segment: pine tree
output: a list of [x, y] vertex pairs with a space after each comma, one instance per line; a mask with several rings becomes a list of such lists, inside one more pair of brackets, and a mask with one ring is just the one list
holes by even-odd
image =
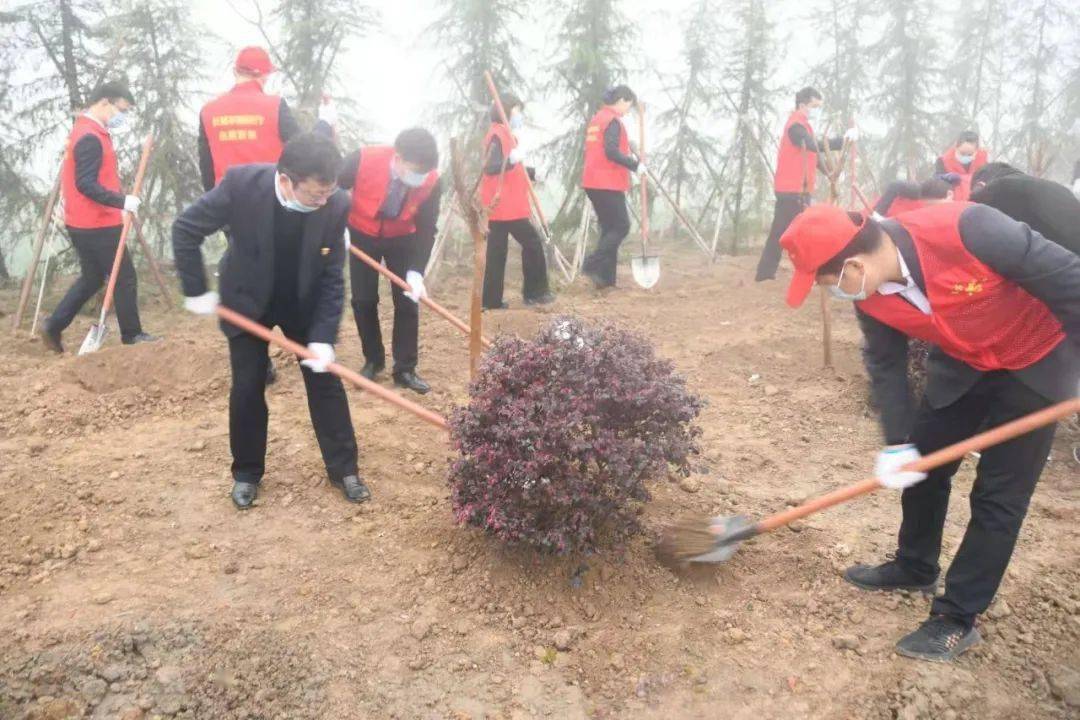
[[816, 41], [827, 53], [822, 61], [813, 66], [802, 84], [816, 87], [823, 93], [828, 114], [834, 119], [834, 128], [845, 127], [859, 112], [870, 85], [868, 48], [862, 40], [871, 23], [870, 0], [829, 0], [825, 12], [814, 15], [812, 20]]
[[543, 147], [551, 156], [565, 191], [564, 200], [553, 222], [560, 227], [576, 227], [580, 217], [583, 195], [577, 191], [583, 160], [585, 125], [600, 106], [604, 90], [614, 84], [629, 83], [624, 59], [631, 53], [638, 35], [636, 28], [621, 11], [619, 0], [570, 0], [565, 6], [567, 11], [558, 33], [557, 56], [564, 58], [550, 68], [551, 77], [546, 88], [550, 93], [564, 97], [563, 113], [570, 123], [570, 128]]
[[[734, 36], [739, 39], [729, 52], [727, 84], [734, 86], [734, 93], [721, 86], [720, 91], [728, 96], [736, 114], [736, 135], [734, 149], [732, 215], [733, 229], [731, 247], [732, 254], [738, 251], [744, 230], [753, 222], [760, 221], [771, 183], [770, 173], [762, 154], [762, 138], [755, 129], [769, 126], [774, 113], [769, 100], [771, 93], [767, 85], [772, 54], [772, 25], [768, 18], [763, 0], [741, 0], [733, 15], [736, 22]], [[757, 214], [756, 218], [748, 216], [750, 210]]]
[[149, 133], [153, 134], [155, 143], [142, 193], [143, 204], [139, 214], [144, 231], [159, 255], [168, 252], [170, 220], [200, 194], [202, 189], [197, 161], [197, 108], [192, 101], [199, 96], [195, 90], [207, 79], [201, 64], [204, 47], [201, 39], [207, 37], [207, 31], [193, 22], [188, 4], [183, 0], [126, 0], [103, 29], [127, 40], [117, 66], [125, 71], [137, 103], [132, 131], [135, 137], [118, 144], [118, 151], [128, 166], [134, 167], [141, 144], [137, 141]]
[[873, 97], [876, 109], [888, 122], [888, 129], [880, 151], [881, 176], [886, 179], [897, 176], [901, 171], [912, 181], [923, 175], [940, 150], [934, 140], [939, 122], [932, 88], [939, 86], [941, 64], [938, 43], [934, 36], [932, 20], [938, 11], [938, 5], [927, 0], [909, 0], [905, 2], [878, 0], [877, 11], [886, 18], [883, 36], [872, 49], [879, 62], [877, 76], [879, 90]]
[[937, 138], [939, 146], [944, 147], [954, 139], [959, 132], [970, 129], [986, 134], [992, 126], [995, 100], [1002, 90], [1002, 77], [997, 48], [1010, 41], [1005, 35], [1006, 6], [1003, 0], [978, 0], [959, 9], [955, 14], [951, 57], [947, 66], [946, 78], [949, 90], [950, 102], [947, 127], [943, 125]]
[[668, 137], [659, 143], [648, 155], [661, 161], [649, 163], [657, 168], [680, 206], [684, 206], [684, 196], [688, 190], [710, 188], [713, 184], [709, 166], [710, 159], [715, 161], [720, 151], [716, 137], [700, 129], [707, 127], [719, 101], [714, 89], [720, 82], [723, 59], [718, 50], [716, 39], [724, 34], [719, 19], [722, 15], [718, 0], [699, 0], [690, 9], [683, 21], [682, 70], [668, 79], [666, 93], [673, 106], [657, 115], [655, 126]]
[[451, 98], [441, 104], [437, 112], [437, 124], [452, 135], [466, 133], [465, 147], [475, 147], [486, 130], [491, 97], [484, 78], [484, 72], [490, 72], [500, 93], [513, 92], [524, 99], [528, 98], [525, 83], [517, 61], [523, 50], [521, 40], [512, 30], [512, 24], [522, 20], [521, 3], [510, 0], [441, 0], [442, 15], [428, 28], [437, 46], [447, 52], [442, 72], [449, 83]]

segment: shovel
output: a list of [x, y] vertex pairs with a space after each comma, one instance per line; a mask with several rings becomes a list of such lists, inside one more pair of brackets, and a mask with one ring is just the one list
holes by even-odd
[[[97, 351], [101, 347], [108, 331], [106, 318], [112, 302], [116, 283], [125, 247], [126, 239], [133, 222], [132, 214], [125, 212], [123, 218], [123, 226], [117, 249], [112, 266], [101, 310], [99, 321], [92, 325], [78, 352], [79, 356]], [[153, 143], [153, 135], [148, 135], [144, 141], [142, 151], [135, 178], [132, 194], [138, 196], [140, 192]]]
[[[642, 248], [642, 253], [640, 257], [633, 257], [631, 261], [632, 274], [636, 283], [641, 287], [647, 289], [652, 287], [658, 282], [660, 275], [660, 268], [659, 257], [648, 255], [648, 236], [649, 228], [647, 186], [647, 172], [640, 174], [639, 184], [640, 188], [641, 215], [640, 220]], [[644, 108], [643, 103], [638, 102], [639, 132], [639, 145], [638, 150], [639, 162], [645, 163], [645, 149]]]
[[[878, 478], [869, 478], [859, 482], [815, 498], [801, 505], [754, 522], [742, 515], [683, 521], [665, 529], [658, 547], [658, 554], [665, 560], [677, 562], [724, 562], [732, 556], [743, 541], [787, 525], [796, 520], [856, 498], [882, 487]], [[920, 458], [902, 469], [925, 472], [965, 457], [968, 453], [981, 451], [1062, 419], [1080, 410], [1080, 398], [1073, 398], [984, 432]]]

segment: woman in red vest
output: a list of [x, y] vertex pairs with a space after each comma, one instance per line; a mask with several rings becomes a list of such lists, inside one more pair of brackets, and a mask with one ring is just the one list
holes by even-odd
[[[392, 146], [367, 146], [346, 156], [338, 186], [351, 192], [351, 207], [348, 219], [350, 241], [377, 261], [384, 261], [387, 268], [410, 284], [411, 293], [392, 286], [394, 310], [392, 345], [394, 364], [392, 373], [395, 384], [424, 395], [431, 388], [416, 372], [418, 356], [419, 299], [426, 294], [423, 277], [435, 239], [441, 192], [436, 141], [429, 131], [416, 127], [401, 131]], [[350, 274], [354, 315], [365, 359], [361, 375], [373, 380], [385, 367], [385, 352], [378, 315], [379, 273], [354, 257], [350, 257]]]
[[[937, 586], [943, 527], [948, 507], [951, 479], [961, 463], [957, 461], [924, 474], [900, 469], [921, 456], [967, 438], [983, 428], [997, 426], [1077, 395], [1080, 378], [1080, 258], [991, 207], [948, 201], [879, 223], [828, 205], [806, 209], [780, 240], [796, 268], [788, 293], [788, 304], [800, 306], [816, 282], [841, 299], [852, 300], [865, 338], [864, 357], [887, 445], [878, 455], [875, 471], [883, 486], [902, 490], [903, 517], [895, 559], [878, 565], [856, 565], [846, 570], [845, 579], [862, 589], [934, 592]], [[1049, 426], [983, 451], [970, 497], [971, 519], [945, 580], [945, 593], [932, 601], [930, 618], [896, 645], [900, 655], [948, 662], [980, 640], [974, 619], [988, 607], [1006, 570], [1030, 499], [1049, 454], [1055, 428]], [[927, 362], [926, 390], [916, 412], [906, 379], [908, 337], [934, 344]]]
[[524, 126], [523, 102], [513, 94], [505, 94], [502, 100], [511, 127], [502, 124], [498, 107], [491, 108], [491, 126], [483, 141], [486, 160], [480, 187], [482, 204], [489, 209], [489, 227], [482, 304], [485, 309], [505, 309], [509, 305], [503, 301], [504, 279], [508, 245], [508, 236], [512, 235], [522, 248], [523, 296], [526, 305], [549, 304], [556, 299], [549, 289], [546, 262], [542, 241], [532, 223], [527, 174], [532, 170], [524, 165], [525, 155], [514, 132]]
[[629, 232], [630, 224], [625, 196], [630, 187], [630, 172], [644, 172], [644, 168], [630, 151], [629, 139], [621, 119], [636, 102], [636, 95], [627, 85], [621, 85], [605, 90], [602, 100], [603, 105], [588, 123], [585, 137], [582, 185], [596, 213], [600, 229], [600, 237], [596, 248], [584, 259], [582, 269], [598, 289], [616, 286], [617, 258], [619, 247]]
[[986, 150], [979, 147], [979, 138], [977, 133], [973, 131], [961, 132], [954, 146], [945, 151], [936, 161], [935, 167], [938, 174], [953, 173], [959, 176], [960, 180], [954, 192], [954, 200], [965, 201], [969, 199], [971, 191], [971, 183], [973, 175], [988, 162], [988, 155]]
[[766, 242], [759, 259], [755, 277], [756, 281], [773, 280], [776, 274], [782, 254], [779, 242], [781, 236], [795, 217], [809, 204], [816, 185], [819, 152], [828, 149], [836, 150], [842, 148], [845, 137], [852, 141], [857, 139], [856, 128], [849, 129], [844, 137], [836, 137], [825, 143], [815, 139], [813, 125], [820, 122], [823, 103], [821, 92], [812, 87], [804, 87], [795, 94], [796, 107], [789, 117], [780, 139], [774, 182], [775, 204], [774, 215]]
[[[88, 110], [76, 119], [70, 135], [61, 173], [61, 183], [66, 228], [80, 264], [80, 276], [43, 324], [42, 339], [47, 347], [57, 353], [63, 353], [62, 334], [82, 307], [105, 283], [112, 269], [122, 230], [123, 212], [136, 213], [140, 204], [139, 197], [122, 194], [112, 133], [127, 127], [129, 110], [135, 103], [126, 83], [108, 82], [99, 86], [90, 96]], [[115, 286], [115, 306], [123, 344], [134, 344], [158, 339], [142, 331], [137, 302], [137, 277], [129, 255], [125, 248]]]

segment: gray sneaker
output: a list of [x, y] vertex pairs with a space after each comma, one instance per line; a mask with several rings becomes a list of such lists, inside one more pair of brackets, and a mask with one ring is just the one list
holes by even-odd
[[934, 662], [950, 662], [964, 652], [980, 642], [982, 638], [977, 629], [948, 616], [934, 615], [922, 623], [920, 627], [900, 640], [895, 647], [897, 653], [906, 657]]

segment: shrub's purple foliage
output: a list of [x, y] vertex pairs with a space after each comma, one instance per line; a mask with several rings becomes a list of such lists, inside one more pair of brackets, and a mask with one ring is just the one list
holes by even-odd
[[640, 530], [632, 502], [650, 498], [644, 482], [664, 475], [670, 467], [686, 475], [700, 430], [692, 423], [701, 410], [701, 400], [689, 392], [669, 361], [658, 359], [645, 339], [608, 323], [588, 326], [576, 319], [558, 318], [533, 341], [502, 337], [486, 355], [476, 381], [470, 386], [471, 402], [451, 415], [452, 440], [461, 457], [453, 463], [449, 477], [456, 520], [479, 527], [508, 542], [518, 542], [557, 554], [595, 550], [599, 534], [621, 537]]

